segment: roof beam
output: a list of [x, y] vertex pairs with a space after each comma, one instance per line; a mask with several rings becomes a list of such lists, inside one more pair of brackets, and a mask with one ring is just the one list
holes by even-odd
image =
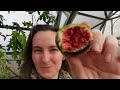
[[78, 11], [72, 11], [67, 19], [64, 24], [64, 25], [71, 24], [78, 13]]

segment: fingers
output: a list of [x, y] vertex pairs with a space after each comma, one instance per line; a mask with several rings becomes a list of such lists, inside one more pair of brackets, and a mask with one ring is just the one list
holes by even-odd
[[101, 53], [104, 41], [104, 37], [100, 30], [94, 29], [92, 30], [93, 36], [93, 42], [91, 46], [91, 51], [98, 52], [96, 53]]
[[87, 22], [83, 22], [81, 23], [85, 25], [89, 28], [91, 28], [91, 25]]
[[[101, 31], [97, 29], [92, 29], [94, 30], [91, 30], [93, 34], [93, 39], [94, 39], [92, 44], [91, 47], [91, 51], [94, 52], [101, 53], [103, 45], [105, 38], [104, 40], [104, 36]], [[90, 24], [86, 22], [82, 22], [82, 24], [86, 24], [85, 25], [89, 27], [87, 28], [91, 28], [91, 25]]]
[[102, 54], [103, 52], [104, 57], [106, 62], [112, 62], [110, 61], [114, 60], [115, 55], [116, 57], [118, 46], [118, 42], [116, 38], [110, 35], [106, 37], [104, 44]]

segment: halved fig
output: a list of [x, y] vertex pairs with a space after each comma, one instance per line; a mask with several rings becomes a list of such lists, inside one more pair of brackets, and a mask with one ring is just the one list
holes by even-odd
[[73, 55], [80, 54], [86, 51], [90, 46], [93, 40], [93, 35], [90, 28], [87, 24], [83, 23], [79, 24], [70, 24], [65, 26], [58, 30], [56, 37], [56, 43], [58, 48], [63, 54], [68, 55]]

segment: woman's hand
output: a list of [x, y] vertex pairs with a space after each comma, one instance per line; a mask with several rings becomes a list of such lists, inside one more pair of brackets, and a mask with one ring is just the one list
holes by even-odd
[[118, 42], [116, 38], [110, 35], [106, 37], [104, 37], [104, 36], [100, 31], [100, 30], [95, 29], [93, 30], [92, 30], [94, 38], [93, 42], [89, 51], [86, 53], [81, 54], [77, 56], [67, 57], [66, 58], [71, 70], [71, 75], [72, 73], [73, 78], [80, 79], [111, 79], [120, 78], [120, 55], [118, 55]]

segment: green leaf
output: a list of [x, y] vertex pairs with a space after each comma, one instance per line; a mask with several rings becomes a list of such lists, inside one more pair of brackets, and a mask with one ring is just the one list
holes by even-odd
[[11, 74], [10, 70], [9, 72], [9, 67], [7, 65], [6, 59], [8, 58], [5, 52], [1, 52], [0, 50], [0, 79], [6, 79], [10, 78]]
[[44, 11], [45, 14], [49, 14], [49, 11]]
[[21, 30], [21, 29], [20, 25], [16, 22], [11, 22], [13, 23], [13, 27], [16, 27], [18, 29], [16, 30]]
[[43, 16], [42, 14], [39, 19], [42, 20]]
[[46, 19], [44, 15], [43, 17], [43, 21], [46, 22]]
[[33, 24], [31, 21], [27, 22], [25, 22], [25, 21], [21, 23], [25, 26], [27, 26], [27, 28], [29, 28], [34, 25]]

